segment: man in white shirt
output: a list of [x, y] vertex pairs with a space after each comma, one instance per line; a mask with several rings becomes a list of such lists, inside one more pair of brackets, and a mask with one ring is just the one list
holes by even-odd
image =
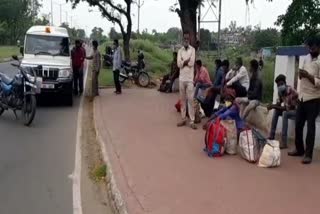
[[[188, 32], [184, 32], [183, 37], [183, 47], [178, 51], [177, 64], [180, 70], [179, 82], [179, 86], [181, 105], [181, 111], [182, 121], [177, 124], [178, 127], [185, 126], [187, 123], [186, 113], [188, 109], [188, 113], [190, 120], [190, 127], [193, 129], [198, 129], [194, 122], [195, 120], [195, 112], [193, 104], [194, 84], [193, 82], [194, 78], [194, 72], [195, 54], [195, 50], [190, 44], [190, 36]], [[187, 109], [186, 103], [189, 107]]]
[[227, 84], [226, 82], [227, 87], [233, 88], [236, 92], [236, 97], [245, 97], [247, 96], [247, 92], [249, 88], [250, 80], [249, 75], [247, 70], [243, 65], [243, 63], [242, 58], [238, 58], [236, 59], [235, 68], [228, 72], [226, 76]]
[[120, 81], [119, 79], [121, 66], [122, 62], [122, 58], [121, 47], [119, 46], [119, 42], [116, 38], [116, 40], [114, 40], [114, 47], [113, 64], [113, 70], [114, 82], [116, 90], [115, 93], [117, 94], [121, 94], [122, 92]]
[[[288, 155], [293, 156], [304, 156], [302, 163], [305, 164], [310, 164], [312, 161], [314, 145], [316, 130], [316, 118], [318, 117], [320, 109], [320, 44], [320, 37], [314, 37], [307, 40], [306, 44], [309, 49], [309, 55], [306, 57], [302, 67], [299, 70], [300, 88], [298, 92], [299, 94], [299, 101], [298, 106], [296, 112], [296, 122], [295, 133], [296, 137], [295, 142], [296, 149], [293, 151], [288, 153]], [[304, 125], [307, 120], [307, 128], [306, 145], [305, 149], [303, 139], [303, 135]]]

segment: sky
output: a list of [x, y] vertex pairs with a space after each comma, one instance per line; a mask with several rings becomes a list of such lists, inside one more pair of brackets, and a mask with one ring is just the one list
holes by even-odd
[[[247, 8], [244, 0], [222, 0], [221, 24], [222, 28], [228, 27], [231, 21], [236, 21], [238, 26], [259, 25], [263, 28], [276, 27], [274, 24], [278, 16], [284, 14], [292, 0], [275, 0], [274, 2], [270, 3], [264, 0], [257, 0]], [[42, 0], [42, 4], [43, 6], [40, 11], [40, 14], [49, 14], [51, 11], [51, 1], [52, 1], [53, 21], [54, 25], [60, 25], [60, 3], [61, 5], [61, 21], [70, 23], [72, 27], [82, 28], [85, 29], [87, 34], [89, 35], [93, 27], [101, 27], [107, 35], [109, 31], [114, 25], [106, 19], [101, 17], [100, 13], [97, 8], [90, 8], [88, 4], [82, 1], [75, 9], [72, 9], [71, 4], [63, 0]], [[180, 23], [177, 14], [169, 11], [169, 7], [176, 3], [178, 0], [140, 0], [144, 3], [140, 11], [140, 31], [147, 29], [150, 33], [154, 28], [158, 32], [165, 32], [171, 27], [180, 27]], [[132, 16], [133, 22], [133, 30], [136, 31], [138, 22], [137, 13], [137, 5], [134, 4]], [[211, 31], [217, 31], [218, 28], [216, 23], [202, 23], [200, 28], [205, 28]], [[213, 12], [209, 11], [207, 15], [202, 19], [206, 21], [216, 20]], [[209, 7], [205, 3], [205, 7], [202, 8], [202, 15], [205, 14]], [[115, 0], [116, 3], [120, 3], [124, 0]], [[213, 10], [218, 14], [217, 8]], [[116, 29], [120, 29], [116, 26], [115, 24]]]

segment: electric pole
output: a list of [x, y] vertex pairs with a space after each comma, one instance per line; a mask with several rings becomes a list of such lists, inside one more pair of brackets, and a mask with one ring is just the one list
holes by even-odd
[[51, 26], [53, 26], [53, 0], [51, 0]]
[[220, 39], [221, 41], [221, 10], [222, 6], [221, 8], [221, 2], [223, 1], [219, 0], [219, 13], [218, 28], [218, 56], [221, 57], [221, 50], [220, 46], [221, 42]]
[[137, 33], [140, 34], [140, 8], [144, 5], [144, 1], [143, 0], [142, 4], [140, 0], [138, 0], [137, 7], [138, 5], [138, 26]]

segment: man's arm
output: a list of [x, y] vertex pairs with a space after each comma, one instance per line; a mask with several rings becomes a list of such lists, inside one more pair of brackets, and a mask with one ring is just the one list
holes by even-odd
[[243, 66], [238, 73], [239, 74], [237, 74], [227, 82], [227, 85], [231, 85], [236, 82], [242, 78], [247, 75], [247, 72], [245, 68], [244, 70]]
[[183, 63], [181, 54], [181, 50], [179, 50], [178, 53], [177, 61], [177, 65], [179, 68], [179, 69], [183, 68]]
[[196, 49], [192, 48], [191, 56], [190, 56], [188, 64], [188, 67], [194, 67], [195, 61], [195, 50]]

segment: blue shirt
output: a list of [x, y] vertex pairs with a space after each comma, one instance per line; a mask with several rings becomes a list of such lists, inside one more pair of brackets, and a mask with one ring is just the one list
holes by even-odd
[[238, 131], [245, 128], [245, 124], [244, 120], [242, 120], [239, 113], [240, 113], [239, 107], [238, 106], [234, 104], [229, 108], [225, 107], [221, 109], [217, 112], [216, 111], [215, 116], [219, 117], [221, 120], [225, 120], [230, 119], [235, 120]]
[[223, 85], [224, 73], [223, 69], [221, 67], [216, 71], [215, 76], [215, 77], [214, 81], [213, 86], [217, 88], [222, 88]]

